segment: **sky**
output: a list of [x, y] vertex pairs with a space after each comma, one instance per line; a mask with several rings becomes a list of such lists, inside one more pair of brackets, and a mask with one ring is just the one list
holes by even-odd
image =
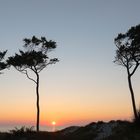
[[[62, 127], [73, 125], [84, 125], [94, 121], [104, 120], [105, 121], [121, 119], [124, 120], [132, 120], [133, 114], [130, 94], [128, 87], [126, 69], [113, 63], [116, 48], [114, 42], [114, 38], [120, 33], [124, 33], [132, 26], [134, 26], [140, 23], [140, 7], [139, 9], [140, 1], [138, 0], [58, 0], [0, 0], [0, 51], [8, 50], [6, 57], [13, 55], [18, 52], [19, 49], [23, 49], [23, 38], [30, 38], [34, 35], [38, 37], [44, 36], [49, 40], [53, 40], [57, 42], [57, 47], [54, 51], [49, 53], [49, 57], [57, 57], [60, 61], [54, 65], [48, 66], [40, 75], [40, 91], [41, 125], [47, 128], [51, 127], [51, 122], [56, 120], [56, 127]], [[0, 77], [0, 124], [2, 127], [8, 125], [13, 127], [19, 125], [35, 125], [36, 119], [36, 101], [35, 86], [33, 82], [29, 80], [26, 76], [20, 73], [11, 67], [10, 69], [2, 71], [5, 72]], [[139, 84], [140, 80], [139, 68], [133, 77], [133, 85], [135, 93], [136, 102], [138, 109], [140, 104], [140, 88]]]

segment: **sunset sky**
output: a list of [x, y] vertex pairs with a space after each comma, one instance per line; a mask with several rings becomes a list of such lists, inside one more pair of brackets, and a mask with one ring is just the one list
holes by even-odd
[[[58, 57], [60, 61], [54, 65], [47, 67], [40, 75], [40, 93], [41, 125], [50, 126], [52, 121], [56, 121], [56, 126], [84, 125], [94, 121], [102, 120], [107, 121], [114, 119], [125, 119], [130, 120], [133, 116], [130, 94], [128, 89], [126, 69], [113, 63], [115, 55], [115, 50], [114, 39], [118, 33], [124, 33], [132, 26], [134, 26], [140, 23], [140, 0], [0, 0], [0, 51], [8, 50], [6, 57], [13, 55], [20, 49], [23, 49], [23, 38], [29, 38], [34, 35], [38, 37], [45, 36], [48, 40], [50, 39], [57, 42], [57, 47], [54, 51], [49, 53], [49, 57]], [[11, 67], [9, 70], [4, 70], [4, 74], [0, 75], [0, 125], [12, 125], [13, 127], [19, 124], [24, 125], [35, 125], [36, 119], [36, 100], [35, 87], [34, 83], [26, 78], [26, 76], [20, 73]], [[133, 77], [133, 83], [137, 106], [138, 108], [140, 105], [140, 68]]]

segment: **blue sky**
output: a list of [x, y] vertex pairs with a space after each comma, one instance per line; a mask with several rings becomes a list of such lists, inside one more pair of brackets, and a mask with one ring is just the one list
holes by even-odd
[[[75, 118], [72, 119], [70, 124], [74, 123], [81, 124], [82, 121], [86, 123], [95, 120], [101, 119], [106, 120], [113, 119], [113, 114], [115, 119], [130, 119], [132, 114], [131, 102], [128, 89], [125, 69], [114, 64], [113, 62], [115, 54], [115, 50], [114, 39], [120, 32], [124, 33], [132, 26], [134, 26], [140, 23], [139, 9], [140, 1], [138, 0], [60, 0], [0, 0], [0, 37], [1, 50], [9, 49], [7, 56], [12, 55], [20, 49], [22, 49], [23, 42], [23, 38], [28, 37], [26, 38], [36, 35], [37, 37], [44, 36], [57, 42], [57, 49], [49, 54], [59, 58], [60, 62], [50, 67], [41, 73], [41, 87], [40, 91], [42, 111], [42, 116], [46, 116], [47, 121], [47, 115], [53, 114], [66, 113], [72, 116], [74, 110]], [[36, 99], [34, 91], [34, 86], [32, 82], [28, 80], [25, 76], [19, 73], [13, 69], [5, 71], [0, 80], [1, 89], [0, 108], [3, 116], [8, 115], [8, 112], [2, 110], [10, 109], [13, 113], [21, 110], [26, 113], [27, 105], [32, 107], [30, 108], [35, 110], [34, 103]], [[139, 105], [139, 97], [140, 99], [139, 90], [140, 90], [139, 85], [140, 78], [138, 70], [134, 78], [134, 82], [135, 94], [137, 98], [137, 105]], [[82, 119], [80, 121], [77, 116], [83, 113]], [[59, 120], [63, 120], [65, 115], [61, 115]], [[16, 108], [20, 102], [21, 109]], [[35, 119], [34, 112], [31, 116]], [[72, 108], [71, 104], [75, 105], [76, 107]], [[67, 109], [63, 109], [64, 105]], [[59, 119], [55, 117], [51, 119]], [[76, 113], [77, 109], [80, 111]], [[52, 107], [55, 110], [51, 110]], [[84, 114], [90, 114], [86, 116]], [[45, 109], [45, 108], [50, 108], [46, 110]], [[46, 111], [46, 114], [43, 114]]]

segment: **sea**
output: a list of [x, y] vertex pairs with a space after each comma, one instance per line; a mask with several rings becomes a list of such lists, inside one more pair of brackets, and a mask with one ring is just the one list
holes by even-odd
[[[11, 124], [10, 125], [4, 124], [0, 124], [0, 132], [10, 132], [12, 130], [19, 129], [23, 127], [24, 125], [19, 125], [20, 124], [16, 125], [18, 124], [15, 125]], [[55, 126], [55, 129], [54, 126], [42, 126], [41, 124], [40, 129], [40, 131], [46, 131], [51, 132], [61, 130], [65, 128], [67, 126]], [[33, 130], [37, 129], [36, 128], [36, 127], [29, 125], [25, 125], [26, 126], [24, 127], [29, 128], [33, 127]]]

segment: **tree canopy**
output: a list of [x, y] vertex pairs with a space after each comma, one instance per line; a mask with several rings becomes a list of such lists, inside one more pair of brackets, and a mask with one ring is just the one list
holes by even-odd
[[120, 65], [124, 66], [129, 69], [132, 69], [132, 71], [131, 75], [133, 75], [138, 66], [140, 62], [140, 25], [138, 25], [136, 26], [131, 28], [126, 32], [128, 33], [122, 34], [120, 33], [115, 39], [115, 44], [117, 47], [116, 53], [115, 62], [116, 63]]
[[9, 59], [7, 61], [9, 65], [13, 65], [18, 71], [22, 72], [26, 72], [26, 71], [28, 68], [39, 73], [39, 72], [43, 70], [47, 65], [56, 63], [59, 60], [56, 58], [50, 59], [48, 56], [48, 52], [56, 48], [56, 42], [52, 41], [53, 40], [47, 41], [45, 37], [41, 37], [41, 39], [39, 39], [34, 36], [33, 35], [32, 39], [24, 39], [24, 46], [26, 50], [27, 51], [23, 51], [19, 50], [19, 54], [16, 53], [15, 56], [9, 57]]

